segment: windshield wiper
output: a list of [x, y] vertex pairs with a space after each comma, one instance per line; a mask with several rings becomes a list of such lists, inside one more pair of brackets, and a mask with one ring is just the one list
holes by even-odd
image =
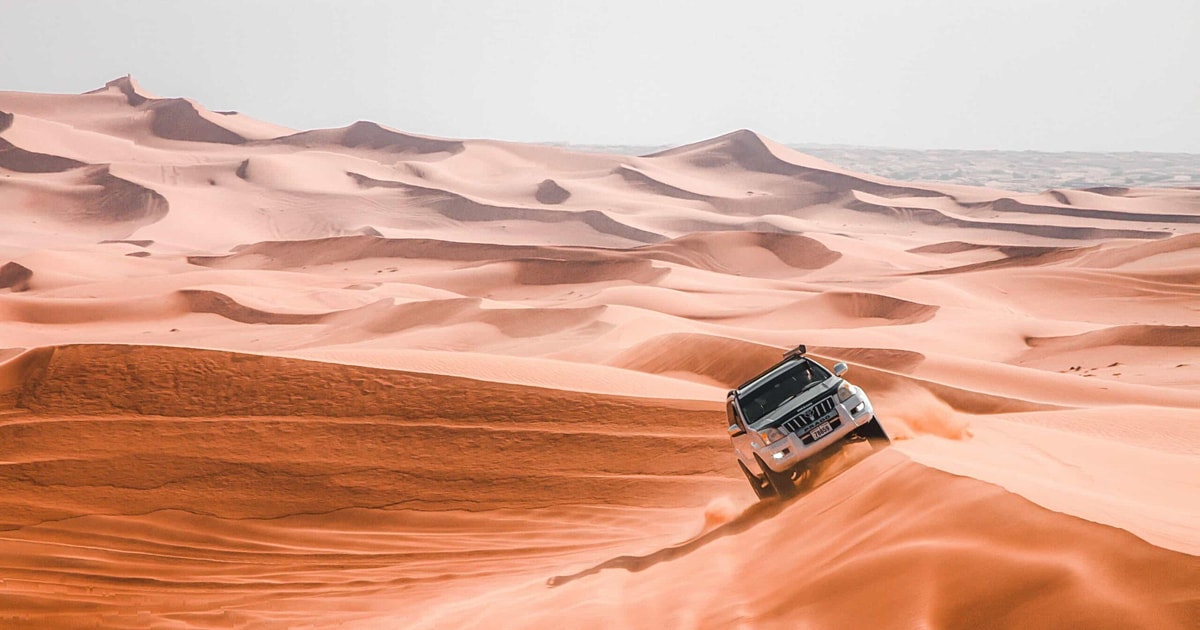
[[824, 381], [814, 381], [805, 386], [799, 391], [783, 400], [779, 404], [776, 408], [781, 407], [786, 404], [793, 399], [799, 396], [808, 390], [822, 383]]
[[797, 395], [814, 387], [823, 383], [825, 381], [821, 381], [817, 380], [819, 381], [814, 381], [805, 386]]

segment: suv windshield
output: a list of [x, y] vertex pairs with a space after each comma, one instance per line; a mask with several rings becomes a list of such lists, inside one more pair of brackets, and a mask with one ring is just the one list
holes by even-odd
[[739, 403], [748, 424], [753, 424], [808, 388], [830, 377], [830, 373], [821, 366], [807, 359], [800, 359], [795, 364], [745, 393], [739, 396]]

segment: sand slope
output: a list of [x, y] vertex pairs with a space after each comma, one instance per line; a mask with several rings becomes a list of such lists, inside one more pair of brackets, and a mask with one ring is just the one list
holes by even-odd
[[[620, 156], [493, 141], [421, 137], [365, 120], [337, 129], [298, 131], [147, 92], [128, 76], [82, 96], [0, 92], [0, 451], [0, 627], [873, 627], [1194, 627], [1200, 620], [1200, 306], [1200, 190], [1027, 192], [894, 181], [841, 169], [744, 130], [646, 156]], [[723, 394], [799, 342], [826, 363], [846, 361], [897, 442], [882, 454], [856, 443], [829, 460], [815, 487], [794, 502], [756, 504], [728, 449]]]
[[[32, 412], [9, 416], [0, 431], [9, 447], [2, 473], [6, 619], [15, 626], [72, 626], [95, 620], [107, 627], [135, 627], [144, 609], [193, 625], [284, 627], [317, 612], [319, 628], [349, 622], [367, 627], [611, 625], [724, 627], [738, 621], [760, 624], [978, 625], [1186, 626], [1200, 604], [1200, 567], [1194, 558], [1149, 546], [1125, 532], [1047, 511], [994, 486], [925, 469], [892, 450], [861, 461], [871, 450], [862, 444], [831, 465], [820, 486], [797, 502], [751, 505], [729, 464], [724, 441], [709, 426], [722, 415], [716, 405], [612, 397], [268, 357], [137, 346], [72, 346], [38, 352], [27, 362], [15, 406]], [[852, 607], [868, 593], [877, 605]]]

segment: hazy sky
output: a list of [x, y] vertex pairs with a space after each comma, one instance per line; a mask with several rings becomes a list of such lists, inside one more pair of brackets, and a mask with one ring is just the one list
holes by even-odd
[[231, 109], [294, 128], [332, 127], [366, 118], [409, 131], [443, 136], [622, 144], [680, 144], [745, 127], [786, 143], [830, 143], [921, 148], [1178, 151], [1200, 153], [1200, 0], [973, 0], [611, 1], [224, 1], [0, 0], [0, 90], [83, 92], [128, 72], [153, 94], [192, 97], [211, 109]]

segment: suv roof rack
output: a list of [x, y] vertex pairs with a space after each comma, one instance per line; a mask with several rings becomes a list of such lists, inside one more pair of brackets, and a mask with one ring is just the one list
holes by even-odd
[[786, 359], [796, 358], [804, 356], [807, 352], [806, 345], [800, 344], [794, 348], [786, 351], [783, 353], [783, 357]]
[[783, 359], [778, 363], [766, 369], [762, 372], [744, 382], [736, 389], [730, 390], [730, 394], [738, 395], [744, 387], [759, 380], [779, 368], [781, 364], [789, 360], [803, 357], [806, 353], [807, 349], [805, 345], [801, 344], [796, 347], [783, 352]]

